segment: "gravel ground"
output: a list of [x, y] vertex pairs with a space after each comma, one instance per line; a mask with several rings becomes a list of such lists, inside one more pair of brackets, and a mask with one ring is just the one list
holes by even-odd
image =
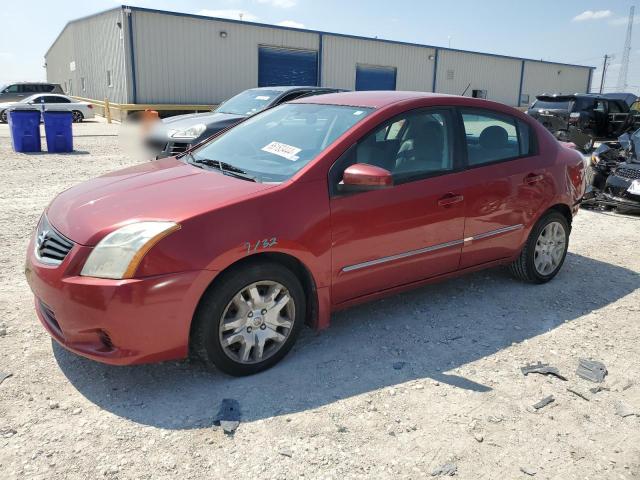
[[[140, 161], [125, 157], [117, 126], [97, 121], [75, 126], [77, 153], [66, 155], [29, 155], [12, 153], [6, 125], [0, 125], [0, 156], [4, 169], [0, 199], [0, 371], [14, 375], [0, 384], [0, 469], [2, 479], [171, 478], [426, 478], [447, 463], [460, 479], [640, 479], [640, 254], [640, 217], [584, 211], [575, 219], [569, 254], [564, 269], [550, 285], [532, 286], [513, 281], [504, 269], [495, 269], [424, 288], [335, 314], [332, 328], [318, 335], [306, 329], [290, 356], [270, 371], [248, 378], [231, 378], [185, 362], [133, 367], [109, 367], [80, 358], [53, 344], [37, 320], [23, 272], [24, 252], [40, 212], [56, 193], [83, 180]], [[579, 357], [602, 360], [610, 371], [600, 393], [588, 391], [596, 385], [575, 376]], [[223, 398], [238, 400], [243, 420], [234, 435], [227, 435], [213, 423]], [[519, 367], [540, 360], [558, 367], [569, 381], [538, 375], [523, 376]], [[536, 412], [531, 405], [552, 394], [556, 401]], [[566, 390], [570, 388], [584, 394], [586, 399]]]

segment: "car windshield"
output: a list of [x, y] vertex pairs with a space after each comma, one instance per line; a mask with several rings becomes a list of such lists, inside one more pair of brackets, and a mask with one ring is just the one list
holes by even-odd
[[271, 105], [275, 98], [276, 98], [283, 92], [271, 90], [254, 89], [245, 91], [231, 98], [219, 106], [215, 111], [219, 113], [223, 113], [246, 116], [252, 115], [266, 108]]
[[215, 162], [245, 173], [261, 182], [281, 182], [287, 180], [325, 150], [340, 136], [368, 115], [372, 109], [345, 106], [310, 104], [283, 104], [254, 117], [242, 123], [193, 152], [187, 159], [194, 163], [210, 164]]
[[569, 110], [571, 102], [570, 100], [538, 100], [533, 104], [532, 108], [536, 109], [555, 110]]

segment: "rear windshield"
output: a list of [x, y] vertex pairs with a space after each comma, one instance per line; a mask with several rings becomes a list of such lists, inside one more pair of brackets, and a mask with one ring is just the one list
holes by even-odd
[[237, 115], [248, 116], [252, 115], [270, 106], [282, 92], [270, 90], [247, 90], [231, 98], [218, 107], [217, 112]]
[[571, 105], [572, 101], [568, 100], [536, 100], [532, 107], [532, 108], [536, 109], [555, 110], [569, 110]]

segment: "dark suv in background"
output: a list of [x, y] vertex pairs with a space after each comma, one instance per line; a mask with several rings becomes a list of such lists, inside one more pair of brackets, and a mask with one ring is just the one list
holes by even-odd
[[0, 103], [3, 103], [19, 101], [34, 94], [43, 93], [64, 94], [64, 92], [59, 84], [43, 82], [20, 82], [4, 85], [0, 90]]
[[632, 94], [575, 94], [569, 95], [555, 94], [555, 95], [539, 95], [526, 113], [544, 125], [558, 140], [572, 142], [581, 149], [586, 152], [591, 150], [596, 139], [608, 139], [615, 138], [627, 129], [633, 121], [633, 117], [630, 113], [630, 108], [637, 98]]

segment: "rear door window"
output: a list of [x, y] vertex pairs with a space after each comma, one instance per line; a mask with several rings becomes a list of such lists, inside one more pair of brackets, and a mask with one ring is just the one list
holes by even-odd
[[467, 150], [468, 166], [478, 166], [526, 156], [532, 153], [530, 127], [524, 122], [511, 116], [482, 110], [471, 110], [463, 109], [461, 113], [465, 131]]

